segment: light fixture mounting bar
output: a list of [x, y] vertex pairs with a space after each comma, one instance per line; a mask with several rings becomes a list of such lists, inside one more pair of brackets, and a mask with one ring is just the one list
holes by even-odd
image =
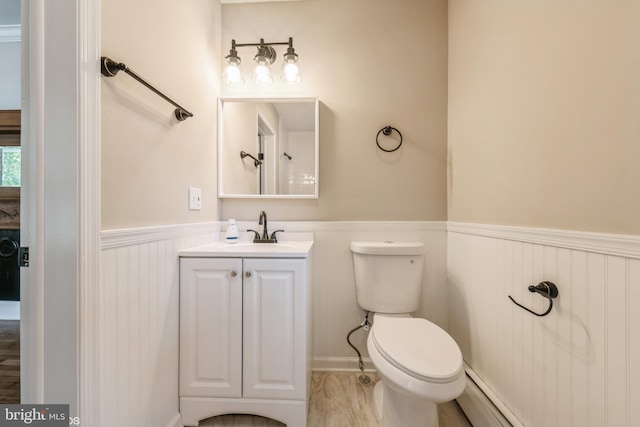
[[256, 47], [264, 46], [285, 45], [292, 45], [293, 41], [294, 40], [290, 37], [288, 42], [264, 42], [264, 39], [260, 39], [260, 43], [237, 43], [233, 38], [232, 41], [232, 48], [235, 49], [235, 47], [255, 46]]

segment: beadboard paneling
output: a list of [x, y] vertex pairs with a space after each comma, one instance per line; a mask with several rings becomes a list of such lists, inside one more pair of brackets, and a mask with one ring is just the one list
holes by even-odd
[[[484, 382], [525, 426], [576, 426], [613, 427], [639, 425], [640, 417], [636, 403], [640, 401], [640, 316], [634, 308], [640, 304], [640, 261], [637, 256], [640, 242], [637, 238], [564, 232], [548, 234], [501, 227], [455, 225], [448, 232], [449, 331], [461, 347], [466, 362]], [[513, 304], [506, 296], [511, 295], [519, 302], [539, 312], [546, 310], [546, 300], [528, 291], [527, 286], [548, 279], [558, 285], [559, 295], [550, 314], [542, 318], [531, 315]], [[566, 235], [566, 246], [562, 244], [562, 234]], [[600, 242], [593, 246], [594, 238]], [[624, 244], [617, 247], [616, 240]]]
[[[270, 222], [270, 226], [296, 232], [313, 232], [315, 241], [313, 265], [314, 366], [326, 369], [356, 369], [353, 351], [345, 342], [346, 333], [362, 320], [362, 311], [357, 307], [349, 242], [353, 240], [419, 240], [426, 244], [425, 272], [421, 315], [448, 329], [462, 348], [466, 361], [499, 398], [526, 426], [632, 426], [640, 420], [639, 408], [631, 403], [640, 401], [640, 312], [632, 309], [640, 303], [640, 260], [637, 240], [622, 237], [612, 240], [598, 236], [513, 229], [452, 225], [448, 235], [443, 222]], [[101, 272], [102, 332], [101, 378], [102, 425], [174, 426], [178, 412], [178, 252], [184, 248], [201, 244], [216, 238], [219, 224], [108, 231], [102, 233]], [[552, 314], [541, 320], [521, 310], [507, 299], [507, 294], [541, 312], [545, 307], [543, 300], [525, 289], [541, 280], [553, 280], [561, 290]], [[366, 354], [365, 333], [354, 333], [354, 342]], [[239, 224], [240, 229], [255, 227], [255, 223]], [[449, 278], [447, 287], [447, 245]], [[447, 297], [451, 305], [447, 314]]]
[[[447, 328], [446, 239], [446, 223], [426, 221], [372, 221], [292, 222], [269, 221], [270, 230], [283, 229], [289, 232], [313, 232], [314, 238], [312, 301], [313, 309], [313, 366], [314, 370], [337, 371], [358, 369], [357, 357], [346, 341], [346, 334], [364, 320], [364, 311], [357, 305], [352, 257], [350, 246], [351, 241], [417, 241], [425, 243], [425, 262], [423, 280], [422, 302], [416, 316], [424, 317], [443, 327]], [[352, 341], [367, 360], [366, 365], [370, 368], [366, 346], [366, 333], [361, 329], [352, 335]], [[243, 230], [257, 227], [255, 222], [238, 221], [238, 229]]]
[[194, 225], [103, 232], [101, 258], [101, 296], [102, 310], [101, 329], [104, 333], [100, 340], [101, 352], [100, 376], [101, 384], [101, 426], [174, 426], [179, 418], [178, 395], [178, 361], [179, 279], [178, 251], [217, 239], [217, 225], [198, 224]]
[[[218, 230], [227, 226], [216, 223], [106, 231], [102, 232], [101, 255], [103, 317], [101, 327], [104, 332], [101, 342], [102, 353], [100, 379], [103, 386], [101, 419], [104, 426], [119, 425], [160, 426], [171, 425], [178, 411], [178, 251], [217, 239]], [[346, 341], [347, 332], [363, 320], [364, 313], [357, 305], [350, 245], [351, 240], [401, 240], [420, 241], [425, 244], [425, 267], [421, 310], [417, 314], [445, 327], [447, 322], [446, 257], [446, 225], [441, 222], [285, 222], [269, 221], [270, 230], [283, 229], [289, 232], [314, 232], [312, 301], [313, 309], [313, 345], [314, 367], [324, 370], [356, 370], [358, 366], [355, 354]], [[366, 333], [359, 331], [352, 340], [366, 357]], [[238, 229], [256, 228], [256, 222], [238, 222]]]
[[[314, 230], [313, 290], [314, 324], [313, 328], [314, 350], [314, 368], [318, 369], [341, 370], [344, 366], [344, 358], [355, 358], [357, 354], [347, 345], [346, 336], [349, 331], [360, 324], [364, 318], [364, 312], [357, 304], [352, 256], [350, 249], [350, 241], [377, 241], [384, 240], [407, 241], [419, 241], [425, 243], [425, 263], [423, 277], [422, 304], [416, 316], [424, 317], [445, 328], [447, 327], [446, 252], [446, 232], [444, 223], [394, 223], [329, 223]], [[368, 356], [366, 345], [366, 333], [361, 329], [352, 335], [352, 341], [362, 353], [364, 357]], [[357, 359], [353, 359], [350, 369], [357, 369]]]
[[[178, 226], [106, 231], [102, 232], [101, 271], [102, 329], [104, 333], [101, 342], [102, 425], [167, 426], [178, 412], [178, 253], [181, 249], [206, 243], [217, 237], [217, 229], [227, 227], [223, 224]], [[358, 369], [356, 355], [346, 342], [346, 333], [363, 320], [363, 311], [357, 306], [350, 244], [351, 240], [401, 240], [420, 241], [425, 244], [425, 266], [422, 305], [418, 315], [426, 317], [443, 327], [447, 327], [446, 250], [446, 227], [444, 222], [287, 222], [269, 221], [270, 230], [284, 229], [290, 232], [314, 232], [312, 301], [313, 307], [313, 345], [314, 367], [326, 370]], [[353, 335], [353, 341], [366, 357], [366, 333], [359, 331]], [[256, 228], [256, 222], [238, 222], [238, 229]]]

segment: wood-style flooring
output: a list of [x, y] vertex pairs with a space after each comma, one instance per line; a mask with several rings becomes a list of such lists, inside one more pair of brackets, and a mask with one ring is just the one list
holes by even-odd
[[0, 404], [15, 404], [20, 403], [20, 328], [18, 320], [0, 320]]
[[[308, 427], [379, 427], [373, 404], [373, 391], [375, 383], [379, 380], [377, 374], [370, 374], [371, 384], [361, 384], [356, 373], [314, 373], [312, 377], [312, 392], [309, 411]], [[20, 403], [20, 333], [19, 320], [0, 320], [0, 404]], [[244, 415], [224, 415], [207, 419], [200, 422], [200, 427], [285, 427], [282, 423], [258, 416]], [[453, 401], [438, 406], [440, 427], [472, 427], [457, 403]]]
[[[358, 374], [314, 373], [312, 379], [312, 391], [308, 421], [308, 427], [379, 427], [373, 404], [373, 388], [378, 379], [377, 374], [370, 375], [372, 382], [366, 385], [360, 384], [358, 380]], [[200, 422], [199, 427], [284, 427], [282, 423], [262, 417], [247, 415], [224, 415], [209, 418]], [[438, 406], [440, 422], [440, 427], [472, 427], [468, 420], [455, 401]]]

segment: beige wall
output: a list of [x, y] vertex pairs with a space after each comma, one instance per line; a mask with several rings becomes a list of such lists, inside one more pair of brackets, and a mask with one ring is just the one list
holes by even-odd
[[610, 0], [588, 0], [517, 2], [498, 0], [450, 0], [449, 5], [449, 161], [448, 196], [449, 220], [634, 234], [640, 233], [640, 115], [640, 3], [636, 1]]
[[[172, 107], [125, 75], [102, 81], [102, 220], [104, 229], [227, 219], [256, 219], [259, 210], [266, 210], [274, 220], [448, 220], [638, 234], [640, 230], [639, 157], [640, 55], [635, 45], [640, 35], [640, 4], [619, 0], [511, 3], [497, 0], [450, 0], [447, 44], [447, 3], [443, 0], [390, 2], [382, 0], [334, 0], [222, 5], [202, 0], [186, 2], [127, 2], [115, 0], [102, 4], [102, 53], [126, 64], [197, 114], [181, 124], [172, 118]], [[215, 158], [216, 96], [319, 96], [321, 101], [320, 198], [316, 200], [221, 200], [218, 208]], [[220, 63], [234, 37], [238, 42], [283, 41], [293, 35], [303, 72], [303, 84], [257, 89], [249, 80], [243, 88], [219, 87]], [[375, 133], [387, 123], [403, 131], [404, 145], [397, 153], [385, 154], [375, 146]], [[187, 186], [197, 186], [203, 189], [203, 211], [187, 211]], [[254, 48], [238, 48], [245, 65], [251, 64]], [[169, 31], [164, 22], [171, 22], [178, 31]], [[447, 138], [450, 159], [446, 163]]]
[[[256, 43], [261, 37], [268, 41], [286, 41], [291, 36], [300, 59], [303, 82], [297, 86], [274, 85], [267, 89], [259, 89], [249, 80], [241, 89], [222, 87], [223, 96], [318, 96], [320, 100], [320, 197], [316, 200], [221, 200], [220, 219], [257, 219], [260, 210], [266, 210], [270, 218], [281, 220], [446, 220], [447, 5], [445, 0], [406, 0], [399, 2], [384, 0], [312, 0], [299, 2], [222, 5], [222, 54], [227, 55], [233, 37], [239, 43]], [[398, 152], [387, 154], [377, 149], [375, 138], [378, 131], [387, 124], [398, 128], [404, 136], [404, 143]], [[251, 64], [256, 48], [242, 47], [238, 52], [245, 66]], [[278, 48], [279, 57], [283, 50]]]
[[223, 192], [234, 194], [258, 194], [259, 169], [255, 167], [254, 160], [248, 157], [241, 159], [239, 152], [244, 151], [257, 157], [256, 141], [258, 130], [258, 115], [256, 103], [227, 103], [224, 107], [225, 124], [223, 128], [223, 139], [228, 142], [220, 156], [222, 165], [220, 174], [224, 183]]
[[[166, 0], [150, 1], [109, 0], [102, 3], [102, 54], [123, 63], [193, 113], [194, 117], [180, 123], [174, 118], [172, 106], [122, 72], [113, 78], [102, 78], [102, 166], [102, 229], [111, 229], [166, 224], [205, 222], [217, 220], [217, 201], [215, 163], [216, 117], [220, 75], [220, 6], [217, 1], [205, 0], [175, 1]], [[188, 211], [188, 186], [201, 187], [203, 204], [201, 211]]]

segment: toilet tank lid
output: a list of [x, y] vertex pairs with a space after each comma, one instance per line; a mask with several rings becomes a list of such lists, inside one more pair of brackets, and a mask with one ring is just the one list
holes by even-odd
[[419, 255], [423, 254], [424, 244], [420, 242], [407, 242], [385, 241], [374, 241], [370, 242], [354, 241], [351, 244], [351, 250], [356, 253], [378, 255]]

